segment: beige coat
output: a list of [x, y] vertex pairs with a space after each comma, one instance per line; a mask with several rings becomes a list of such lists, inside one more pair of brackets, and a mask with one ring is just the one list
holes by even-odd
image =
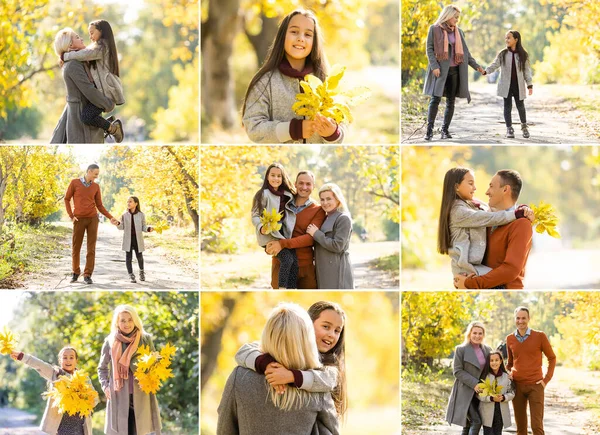
[[[133, 215], [133, 223], [135, 226], [137, 246], [140, 253], [145, 250], [144, 239], [142, 232], [148, 232], [149, 227], [146, 223], [145, 216], [142, 212], [138, 212]], [[128, 211], [122, 215], [118, 228], [120, 230], [124, 230], [124, 236], [122, 246], [122, 250], [127, 252], [131, 251], [131, 228], [132, 222], [131, 213]]]
[[[497, 383], [502, 386], [502, 393], [506, 399], [502, 402], [499, 402], [502, 416], [503, 427], [507, 428], [511, 426], [511, 417], [510, 408], [508, 402], [514, 399], [515, 393], [511, 385], [511, 381], [506, 373], [502, 373], [504, 374], [498, 379]], [[483, 426], [492, 427], [494, 415], [495, 402], [491, 400], [490, 396], [481, 397], [479, 394], [478, 397], [481, 402], [479, 406], [479, 412], [482, 420]], [[489, 374], [486, 378], [493, 382], [495, 378], [493, 374]]]

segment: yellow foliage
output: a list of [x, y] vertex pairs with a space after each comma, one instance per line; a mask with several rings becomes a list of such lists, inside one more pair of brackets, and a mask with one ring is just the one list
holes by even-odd
[[156, 394], [161, 387], [161, 383], [174, 376], [170, 367], [171, 363], [171, 359], [174, 355], [176, 351], [175, 347], [167, 343], [160, 352], [156, 351], [151, 351], [147, 345], [140, 346], [138, 350], [139, 356], [137, 362], [137, 367], [134, 376], [137, 380], [142, 391], [147, 394]]
[[159, 234], [162, 234], [162, 232], [169, 229], [170, 227], [166, 222], [162, 221], [152, 227], [153, 231]]
[[0, 332], [0, 354], [8, 354], [12, 353], [15, 349], [17, 343], [17, 339], [15, 335], [5, 326], [3, 332]]
[[91, 415], [97, 399], [98, 395], [89, 381], [88, 375], [82, 371], [76, 371], [73, 375], [69, 376], [62, 375], [53, 384], [50, 390], [44, 393], [44, 396], [53, 399], [52, 407], [58, 408], [58, 413], [62, 414], [66, 413], [73, 416], [78, 414], [82, 417], [87, 417]]
[[267, 234], [281, 230], [282, 224], [278, 222], [283, 218], [283, 214], [278, 212], [274, 207], [270, 213], [265, 209], [264, 209], [260, 218], [260, 221]]
[[503, 386], [497, 384], [496, 378], [492, 383], [489, 379], [484, 380], [481, 381], [483, 382], [476, 385], [482, 389], [482, 392], [478, 394], [481, 397], [496, 396], [502, 393]]
[[560, 238], [560, 235], [556, 229], [556, 227], [558, 220], [556, 216], [554, 207], [541, 201], [539, 205], [530, 204], [530, 208], [534, 211], [535, 217], [533, 224], [536, 228], [536, 232], [542, 234], [545, 230], [551, 237]]

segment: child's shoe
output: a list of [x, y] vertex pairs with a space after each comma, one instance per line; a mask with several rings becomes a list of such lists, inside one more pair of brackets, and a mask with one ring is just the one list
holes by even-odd
[[528, 130], [526, 122], [521, 124], [522, 133], [524, 138], [529, 138], [530, 136], [530, 134]]
[[140, 270], [139, 273], [139, 280], [141, 281], [145, 281], [145, 274], [144, 270]]
[[137, 282], [134, 274], [132, 273], [129, 274], [130, 280], [131, 283], [135, 283]]
[[507, 129], [506, 138], [515, 138], [514, 131], [513, 127], [511, 126], [509, 127], [507, 127]]

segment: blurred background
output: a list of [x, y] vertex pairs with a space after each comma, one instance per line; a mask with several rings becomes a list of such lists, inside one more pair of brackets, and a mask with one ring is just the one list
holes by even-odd
[[492, 177], [499, 169], [515, 169], [522, 175], [523, 185], [518, 204], [538, 204], [543, 201], [555, 207], [561, 239], [534, 232], [533, 245], [526, 268], [525, 288], [551, 289], [560, 288], [597, 288], [600, 284], [600, 272], [595, 265], [600, 263], [600, 148], [596, 146], [542, 146], [528, 147], [504, 146], [482, 147], [402, 147], [402, 286], [407, 289], [449, 289], [453, 283], [449, 257], [437, 253], [437, 232], [444, 175], [452, 167], [463, 166], [475, 170], [476, 198], [487, 203], [488, 199], [485, 193]]
[[395, 0], [334, 0], [330, 1], [310, 0], [234, 0], [222, 1], [202, 0], [202, 101], [201, 122], [203, 143], [249, 143], [248, 138], [241, 124], [241, 106], [248, 84], [264, 60], [270, 45], [274, 41], [278, 26], [283, 17], [297, 8], [311, 9], [316, 13], [325, 37], [325, 52], [331, 65], [339, 64], [347, 66], [343, 81], [348, 87], [367, 86], [374, 92], [367, 101], [355, 107], [353, 113], [355, 119], [344, 143], [398, 143], [398, 131], [400, 83], [399, 58], [399, 2]]
[[5, 23], [0, 40], [0, 70], [6, 72], [0, 76], [0, 141], [11, 141], [48, 143], [65, 105], [66, 89], [54, 50], [54, 39], [57, 32], [64, 27], [70, 27], [82, 37], [85, 44], [89, 45], [88, 22], [102, 18], [109, 22], [113, 30], [119, 55], [120, 78], [124, 86], [126, 103], [111, 113], [123, 121], [126, 142], [198, 142], [198, 74], [198, 0], [131, 0], [124, 2], [113, 0], [19, 0], [0, 3], [0, 20]]
[[341, 434], [348, 435], [372, 433], [387, 434], [397, 433], [399, 418], [398, 404], [399, 380], [398, 326], [399, 322], [399, 293], [367, 292], [233, 292], [223, 293], [203, 292], [201, 299], [201, 434], [210, 435], [215, 433], [218, 418], [217, 409], [227, 379], [236, 365], [234, 357], [237, 350], [245, 343], [259, 341], [270, 312], [280, 302], [294, 302], [307, 309], [315, 302], [325, 300], [338, 303], [346, 313], [345, 337], [346, 373], [348, 388], [349, 407], [345, 424], [341, 425]]

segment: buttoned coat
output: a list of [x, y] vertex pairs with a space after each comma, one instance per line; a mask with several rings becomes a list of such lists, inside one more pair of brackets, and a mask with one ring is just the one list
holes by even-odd
[[[40, 426], [40, 430], [51, 435], [56, 435], [61, 422], [63, 415], [58, 413], [58, 408], [53, 406], [53, 399], [49, 398], [47, 402]], [[22, 362], [35, 370], [45, 379], [53, 383], [58, 380], [60, 373], [58, 367], [53, 366], [31, 355], [24, 354]], [[91, 416], [84, 419], [84, 435], [92, 435], [92, 421]], [[91, 380], [87, 377], [88, 384], [93, 387]], [[96, 397], [95, 406], [100, 402]]]
[[[280, 239], [288, 239], [292, 237], [292, 233], [295, 225], [296, 219], [294, 211], [290, 208], [290, 204], [293, 199], [293, 195], [289, 192], [284, 192], [287, 199], [285, 205], [285, 216], [281, 222], [282, 226], [280, 230], [272, 232], [268, 234], [263, 234], [259, 231], [262, 226], [260, 219], [262, 213], [257, 210], [252, 210], [252, 222], [254, 226], [258, 244], [262, 247], [266, 246], [268, 242], [274, 241]], [[279, 211], [280, 201], [280, 197], [274, 194], [268, 189], [264, 189], [263, 192], [261, 207], [271, 214], [273, 208]]]
[[[291, 119], [306, 119], [294, 113], [292, 106], [296, 101], [296, 95], [301, 93], [300, 80], [283, 74], [277, 69], [264, 75], [249, 92], [243, 117], [243, 124], [250, 140], [257, 143], [304, 143], [303, 139], [293, 141], [289, 132]], [[342, 123], [338, 125], [341, 135], [335, 140], [330, 142], [325, 139], [315, 132], [312, 136], [306, 139], [306, 143], [342, 143], [347, 129], [346, 124]]]
[[50, 143], [104, 143], [104, 130], [96, 127], [84, 124], [81, 120], [81, 114], [84, 107], [90, 103], [100, 108], [105, 112], [111, 112], [114, 108], [114, 103], [100, 92], [89, 79], [84, 64], [78, 61], [71, 61], [65, 63], [63, 67], [63, 78], [65, 82], [67, 95], [66, 98], [67, 103], [51, 137]]
[[269, 387], [264, 376], [260, 375], [249, 369], [238, 366], [233, 370], [226, 383], [218, 409], [217, 435], [264, 435], [268, 434], [287, 435], [339, 435], [339, 424], [333, 400], [330, 393], [304, 393], [310, 395], [310, 401], [301, 407], [286, 411], [274, 406], [268, 395]]
[[345, 212], [335, 211], [327, 216], [321, 227], [313, 234], [314, 241], [316, 276], [319, 289], [353, 289], [354, 287], [352, 268], [348, 250], [352, 231], [352, 223], [350, 215]]
[[[504, 429], [512, 426], [510, 408], [508, 402], [514, 399], [515, 393], [507, 373], [503, 373], [501, 377], [497, 379], [497, 384], [503, 387], [501, 391], [505, 398], [504, 402], [499, 402], [501, 410], [502, 420]], [[494, 416], [495, 402], [492, 401], [490, 396], [481, 397], [478, 393], [477, 397], [481, 402], [479, 405], [479, 412], [484, 426], [492, 427]], [[492, 382], [496, 379], [493, 374], [489, 374], [486, 379]]]
[[450, 213], [450, 222], [451, 246], [448, 253], [451, 258], [451, 264], [453, 276], [462, 273], [484, 275], [492, 269], [481, 264], [486, 251], [487, 239], [487, 227], [504, 225], [516, 220], [515, 211], [498, 211], [492, 212], [486, 204], [481, 203], [479, 208], [471, 202], [458, 199], [453, 203]]
[[129, 211], [126, 211], [121, 217], [120, 223], [117, 226], [119, 230], [124, 230], [124, 235], [122, 245], [122, 250], [127, 252], [131, 251], [131, 234], [132, 216], [133, 216], [133, 223], [135, 226], [135, 230], [138, 252], [142, 253], [145, 249], [143, 232], [148, 232], [149, 227], [146, 223], [145, 215], [140, 211], [132, 215]]
[[[446, 421], [450, 424], [455, 424], [462, 427], [466, 427], [467, 417], [467, 413], [475, 392], [474, 387], [481, 382], [481, 376], [486, 364], [480, 364], [473, 347], [471, 343], [456, 346], [455, 351], [453, 365], [453, 374], [455, 379], [449, 400], [446, 415]], [[491, 351], [490, 347], [486, 345], [481, 345], [486, 361]]]
[[[103, 345], [98, 370], [98, 377], [103, 390], [110, 387], [110, 398], [107, 402], [105, 425], [104, 431], [106, 435], [128, 435], [129, 402], [130, 397], [127, 379], [121, 391], [115, 392], [111, 360], [111, 346], [110, 337], [107, 337]], [[137, 435], [161, 434], [161, 421], [158, 403], [155, 394], [146, 394], [140, 389], [138, 381], [134, 379], [133, 386], [133, 404], [135, 415], [136, 431]], [[144, 334], [140, 341], [139, 346], [145, 345], [149, 346], [151, 350], [155, 350], [150, 334]], [[139, 355], [139, 348], [131, 359], [129, 376], [133, 376], [137, 366], [137, 359]]]
[[[504, 98], [507, 98], [510, 90], [512, 62], [513, 56], [509, 50], [502, 50], [496, 57], [494, 62], [485, 69], [486, 74], [490, 74], [500, 68], [500, 76], [497, 87], [497, 95]], [[533, 85], [532, 80], [532, 72], [529, 59], [525, 62], [524, 69], [521, 71], [520, 59], [518, 53], [515, 53], [517, 78], [519, 93], [519, 100], [524, 100], [527, 96], [527, 87]], [[501, 59], [505, 60], [501, 63]]]
[[[449, 59], [438, 61], [435, 56], [434, 51], [434, 25], [430, 26], [427, 38], [427, 48], [426, 50], [428, 61], [427, 73], [424, 86], [423, 93], [427, 95], [440, 97], [445, 96], [445, 84], [450, 67], [450, 58], [454, 56], [454, 50], [449, 43]], [[478, 63], [471, 55], [465, 40], [463, 31], [459, 28], [459, 33], [461, 38], [464, 54], [464, 61], [458, 65], [459, 75], [459, 83], [456, 97], [465, 98], [470, 102], [471, 98], [468, 86], [469, 73], [468, 66], [476, 70], [481, 66]], [[436, 69], [440, 69], [440, 76], [436, 78], [433, 72]]]

